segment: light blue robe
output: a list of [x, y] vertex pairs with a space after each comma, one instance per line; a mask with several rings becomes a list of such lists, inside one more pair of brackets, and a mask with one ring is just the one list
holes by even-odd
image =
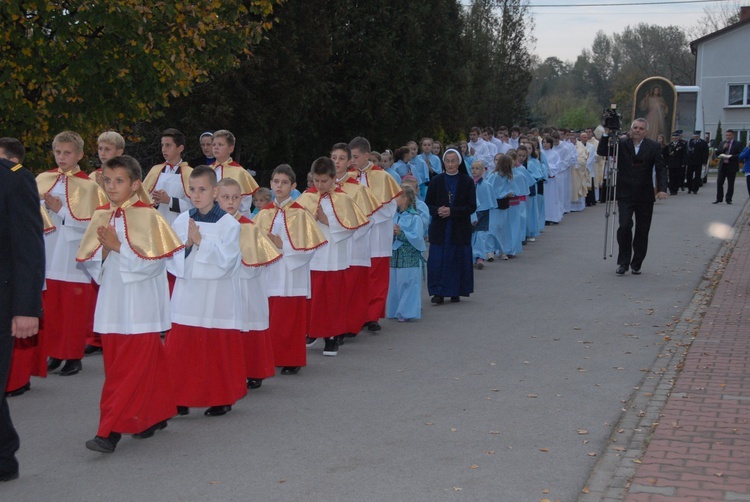
[[395, 167], [395, 163], [394, 165], [387, 169], [384, 170], [393, 177], [396, 182], [400, 185], [402, 181], [402, 178], [396, 170]]
[[[424, 200], [427, 190], [427, 185], [430, 180], [429, 169], [425, 159], [428, 155], [422, 153], [412, 160], [413, 169], [412, 172], [417, 179], [418, 179], [420, 191], [420, 199]], [[429, 160], [433, 171], [437, 174], [442, 173], [442, 165], [439, 157], [433, 154], [429, 154]]]
[[[508, 223], [511, 230], [511, 243], [512, 249], [509, 255], [519, 255], [522, 251], [522, 244], [525, 239], [526, 229], [526, 212], [524, 202], [521, 201], [516, 204], [512, 203], [509, 210]], [[513, 192], [516, 197], [526, 196], [530, 193], [527, 180], [520, 168], [514, 166], [512, 183], [514, 187]]]
[[404, 160], [398, 160], [393, 164], [391, 168], [402, 178], [410, 173], [410, 166], [402, 161]]
[[403, 233], [402, 240], [394, 236], [393, 249], [395, 251], [404, 246], [410, 246], [414, 254], [419, 254], [418, 267], [394, 267], [393, 258], [391, 262], [389, 288], [386, 304], [386, 317], [402, 319], [421, 319], [422, 283], [422, 274], [424, 259], [422, 255], [426, 248], [422, 218], [415, 209], [411, 208], [401, 212], [397, 212], [394, 216], [394, 224], [398, 225]]
[[[491, 184], [481, 177], [475, 184], [477, 199], [477, 210], [471, 217], [473, 225], [477, 220], [477, 213], [482, 212], [486, 212], [489, 220], [491, 210], [498, 208]], [[475, 227], [472, 237], [472, 249], [474, 261], [478, 259], [486, 259], [488, 254], [495, 251], [494, 244], [494, 240], [491, 235], [488, 226], [487, 230], [480, 230]]]
[[429, 210], [429, 208], [425, 202], [421, 200], [417, 199], [416, 204], [417, 210], [421, 217], [423, 222], [424, 234], [426, 238], [429, 227], [431, 220], [431, 216]]
[[[496, 251], [502, 254], [509, 254], [512, 250], [512, 239], [511, 230], [509, 224], [509, 209], [501, 210], [503, 209], [490, 209], [490, 223], [489, 221], [491, 239], [487, 239]], [[509, 194], [514, 193], [515, 186], [511, 180], [492, 171], [488, 176], [486, 181], [492, 188], [495, 199], [501, 199], [506, 198]]]
[[535, 204], [536, 195], [531, 196], [531, 193], [536, 193], [536, 180], [526, 167], [522, 166], [519, 166], [519, 170], [526, 180], [528, 187], [529, 193], [523, 204], [524, 208], [525, 235], [524, 238], [535, 237], [538, 235], [537, 230], [537, 216]]

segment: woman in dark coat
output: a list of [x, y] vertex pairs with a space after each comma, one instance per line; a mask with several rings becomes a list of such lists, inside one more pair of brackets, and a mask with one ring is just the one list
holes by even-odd
[[471, 242], [472, 228], [470, 217], [476, 210], [476, 197], [475, 186], [472, 179], [466, 172], [462, 157], [458, 150], [451, 148], [443, 154], [444, 172], [434, 177], [430, 182], [425, 201], [432, 217], [429, 229], [430, 248], [427, 264], [429, 293], [432, 297], [432, 303], [442, 304], [445, 297], [450, 297], [452, 302], [460, 302], [460, 296], [469, 296], [473, 291], [473, 275]]

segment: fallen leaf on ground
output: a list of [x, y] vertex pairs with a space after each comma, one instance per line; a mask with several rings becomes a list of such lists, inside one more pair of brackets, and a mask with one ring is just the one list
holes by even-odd
[[587, 494], [591, 491], [590, 490], [588, 486], [586, 486], [582, 489], [582, 493]]
[[473, 464], [468, 468], [473, 469], [477, 469], [480, 467], [476, 464]]
[[527, 397], [530, 398], [536, 398], [539, 396], [535, 394], [528, 394]]
[[589, 451], [588, 456], [595, 457], [597, 456], [597, 453], [595, 452], [590, 452]]
[[576, 432], [580, 435], [584, 435], [588, 434], [588, 430], [584, 429], [580, 429]]
[[453, 489], [455, 491], [462, 491], [462, 488], [460, 487], [454, 486]]
[[456, 432], [457, 430], [457, 428], [451, 428], [451, 430], [450, 428], [451, 432]]
[[548, 452], [551, 451], [547, 448], [540, 448], [539, 451], [544, 452]]
[[488, 455], [492, 455], [496, 453], [495, 451], [492, 450], [484, 452]]

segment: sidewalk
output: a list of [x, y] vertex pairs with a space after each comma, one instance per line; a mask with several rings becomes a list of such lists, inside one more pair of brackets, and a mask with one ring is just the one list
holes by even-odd
[[748, 224], [748, 204], [735, 225], [738, 236], [723, 274], [719, 277], [713, 297], [684, 361], [684, 365], [658, 418], [658, 422], [642, 459], [634, 461], [637, 465], [624, 499], [628, 502], [680, 502], [715, 500], [728, 501], [750, 501], [750, 228]]

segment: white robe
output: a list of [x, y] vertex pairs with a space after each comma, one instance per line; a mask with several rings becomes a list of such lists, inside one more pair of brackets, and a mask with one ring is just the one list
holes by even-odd
[[169, 290], [166, 271], [167, 263], [171, 258], [155, 259], [143, 259], [135, 253], [126, 238], [123, 218], [117, 218], [113, 215], [109, 223], [114, 226], [121, 245], [120, 252], [111, 251], [103, 263], [101, 246], [92, 257], [83, 263], [96, 282], [101, 285], [98, 293], [94, 318], [94, 331], [98, 333], [126, 335], [163, 332], [171, 329]]
[[310, 271], [338, 271], [346, 269], [350, 267], [352, 254], [351, 239], [356, 230], [348, 230], [340, 224], [337, 219], [333, 210], [331, 199], [323, 196], [320, 200], [320, 206], [328, 219], [328, 225], [325, 225], [318, 221], [317, 225], [328, 241], [328, 245], [322, 247], [315, 252], [310, 263]]
[[311, 286], [310, 281], [310, 262], [317, 250], [302, 251], [293, 249], [288, 237], [284, 222], [284, 216], [282, 211], [277, 211], [270, 233], [279, 236], [283, 243], [281, 251], [283, 255], [281, 259], [267, 266], [267, 292], [269, 297], [275, 296], [283, 297], [303, 296], [310, 299]]
[[[226, 213], [217, 223], [197, 222], [201, 236], [201, 246], [193, 245], [190, 254], [186, 257], [186, 250], [179, 251], [168, 264], [168, 270], [177, 278], [171, 299], [172, 322], [188, 326], [223, 329], [242, 329], [241, 296], [239, 278], [240, 256], [239, 237], [240, 225], [234, 217]], [[189, 212], [184, 212], [175, 220], [173, 227], [182, 241], [187, 242], [188, 235]]]
[[83, 221], [76, 220], [71, 214], [67, 205], [66, 185], [62, 180], [66, 175], [62, 175], [51, 190], [50, 194], [59, 198], [62, 202], [62, 207], [58, 213], [47, 209], [51, 219], [57, 230], [44, 235], [46, 264], [46, 279], [77, 283], [90, 283], [91, 277], [83, 264], [76, 262], [76, 257], [81, 240], [89, 224], [89, 220]]
[[[181, 174], [161, 172], [155, 185], [154, 190], [163, 190], [169, 195], [171, 199], [170, 203], [160, 203], [157, 207], [160, 213], [167, 221], [171, 225], [181, 213], [190, 210], [193, 206], [189, 198], [186, 194], [183, 185]], [[179, 206], [179, 212], [172, 211], [171, 208], [175, 201], [176, 198]]]
[[560, 199], [560, 194], [559, 185], [562, 179], [558, 177], [562, 167], [559, 154], [553, 149], [543, 150], [543, 154], [546, 158], [549, 169], [548, 179], [545, 184], [544, 194], [545, 202], [545, 220], [553, 222], [561, 222], [563, 215], [562, 205]]

